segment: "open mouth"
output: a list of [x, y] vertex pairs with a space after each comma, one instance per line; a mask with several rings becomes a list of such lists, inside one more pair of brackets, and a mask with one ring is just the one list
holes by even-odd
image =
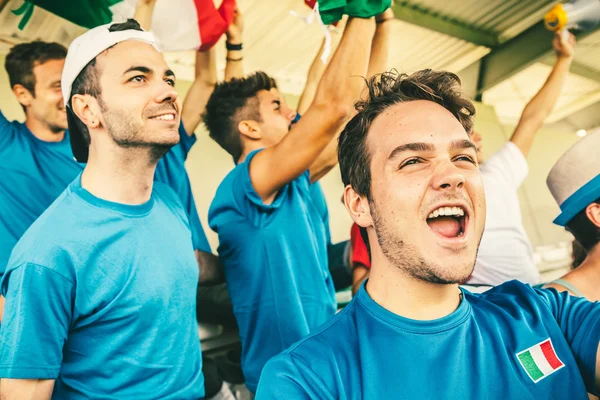
[[429, 227], [437, 234], [445, 238], [451, 239], [464, 237], [468, 219], [468, 212], [461, 206], [443, 206], [436, 209], [430, 213], [426, 221]]

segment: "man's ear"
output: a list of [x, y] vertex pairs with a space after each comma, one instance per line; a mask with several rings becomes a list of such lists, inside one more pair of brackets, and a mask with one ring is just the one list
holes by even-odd
[[241, 120], [238, 125], [238, 129], [240, 133], [250, 139], [254, 140], [258, 140], [262, 138], [262, 133], [260, 129], [259, 125], [256, 121], [250, 120]]
[[18, 102], [25, 107], [29, 107], [31, 105], [32, 101], [34, 98], [33, 94], [26, 88], [22, 85], [21, 84], [17, 84], [12, 87], [13, 92], [16, 97]]
[[591, 204], [587, 206], [585, 210], [587, 218], [598, 228], [600, 228], [600, 204], [596, 203], [591, 203]]
[[345, 188], [343, 197], [345, 206], [354, 222], [361, 227], [366, 228], [373, 225], [373, 222], [370, 210], [369, 202], [366, 196], [361, 196], [353, 189], [351, 185], [347, 185]]
[[96, 100], [92, 96], [76, 94], [71, 99], [72, 110], [75, 114], [87, 127], [92, 129], [97, 128], [101, 125], [101, 114]]

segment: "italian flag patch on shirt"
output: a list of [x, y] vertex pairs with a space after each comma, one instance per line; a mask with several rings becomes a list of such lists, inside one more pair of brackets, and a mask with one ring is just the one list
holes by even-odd
[[517, 354], [517, 357], [521, 365], [535, 384], [536, 383], [545, 378], [565, 366], [564, 365], [557, 355], [553, 347], [551, 340], [548, 338], [542, 342], [531, 347]]

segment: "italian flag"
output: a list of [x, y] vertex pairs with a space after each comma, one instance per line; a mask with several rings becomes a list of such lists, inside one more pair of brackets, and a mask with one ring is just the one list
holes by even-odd
[[558, 357], [553, 347], [551, 340], [549, 338], [544, 341], [529, 348], [517, 354], [517, 358], [531, 379], [536, 383], [565, 366]]
[[[205, 50], [213, 46], [227, 29], [233, 19], [236, 0], [222, 0], [220, 7], [216, 8], [213, 0], [156, 0], [152, 21], [151, 30], [156, 36], [160, 49], [164, 51], [172, 51], [196, 49]], [[33, 6], [38, 6], [71, 22], [87, 28], [91, 28], [112, 22], [122, 22], [126, 19], [133, 17], [138, 0], [27, 0], [22, 7], [30, 6], [29, 17], [33, 11]], [[24, 10], [25, 18], [28, 13]]]

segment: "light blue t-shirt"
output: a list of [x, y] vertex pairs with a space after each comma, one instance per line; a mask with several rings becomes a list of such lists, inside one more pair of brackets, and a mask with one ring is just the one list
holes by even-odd
[[254, 392], [262, 369], [267, 361], [332, 317], [336, 309], [335, 294], [327, 263], [327, 249], [326, 230], [323, 220], [311, 198], [309, 175], [308, 171], [281, 189], [272, 204], [266, 206], [255, 191], [250, 180], [248, 165], [257, 152], [253, 152], [230, 172], [220, 185], [209, 210], [209, 225], [219, 236], [219, 255], [224, 267], [227, 284], [236, 317], [242, 344], [242, 367], [247, 387]]
[[329, 221], [329, 215], [328, 208], [325, 196], [321, 186], [320, 182], [315, 182], [310, 185], [310, 190], [311, 196], [313, 203], [317, 209], [317, 211], [321, 217], [325, 226], [327, 245], [331, 245], [331, 235]]
[[588, 399], [587, 392], [594, 393], [596, 355], [600, 337], [600, 305], [553, 290], [537, 290], [513, 280], [477, 296], [463, 290], [464, 298], [455, 312], [441, 319], [429, 321], [410, 320], [392, 313], [373, 301], [363, 286], [352, 302], [329, 323], [269, 362], [264, 369], [257, 392], [256, 400], [283, 399], [341, 399], [379, 400], [384, 399], [556, 399]]
[[[0, 111], [0, 276], [2, 275], [12, 250], [20, 238], [30, 226], [68, 186], [83, 169], [85, 165], [78, 163], [74, 160], [67, 131], [63, 140], [56, 143], [42, 141], [36, 138], [24, 124], [15, 121], [9, 122]], [[188, 215], [194, 237], [194, 249], [210, 252], [210, 248], [199, 219], [187, 174], [184, 165], [188, 152], [196, 139], [194, 135], [188, 136], [180, 124], [180, 144], [172, 148], [161, 160], [156, 169], [155, 180], [168, 184], [178, 195]]]
[[81, 181], [79, 176], [28, 230], [15, 247], [1, 283], [2, 294], [6, 299], [0, 337], [0, 377], [20, 379], [55, 379], [53, 399], [197, 399], [204, 395], [201, 353], [196, 320], [196, 290], [198, 282], [198, 265], [192, 249], [191, 233], [185, 212], [174, 192], [162, 183], [155, 183], [151, 199], [142, 205], [124, 205], [100, 199], [81, 187]]

